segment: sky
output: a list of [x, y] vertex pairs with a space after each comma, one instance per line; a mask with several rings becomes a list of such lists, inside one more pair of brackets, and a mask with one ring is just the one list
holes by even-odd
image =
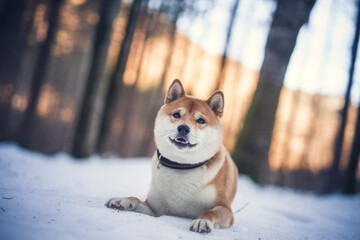
[[[285, 85], [292, 89], [299, 89], [311, 93], [318, 93], [326, 95], [344, 95], [348, 81], [348, 75], [350, 64], [352, 42], [355, 30], [356, 10], [355, 0], [317, 0], [310, 16], [309, 23], [301, 28], [294, 51], [285, 76]], [[240, 61], [247, 66], [254, 69], [260, 69], [262, 64], [267, 36], [276, 6], [275, 0], [240, 0], [228, 52], [229, 57]], [[180, 31], [188, 35], [192, 41], [197, 43], [210, 53], [221, 54], [224, 50], [225, 41], [231, 10], [234, 4], [234, 0], [214, 0], [213, 5], [200, 0], [196, 7], [210, 9], [203, 14], [195, 17], [185, 12], [178, 21], [178, 27]], [[357, 61], [351, 99], [354, 104], [360, 103], [360, 61]], [[358, 50], [358, 60], [360, 55]]]

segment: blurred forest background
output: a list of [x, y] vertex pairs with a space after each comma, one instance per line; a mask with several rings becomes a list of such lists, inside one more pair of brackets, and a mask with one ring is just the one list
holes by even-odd
[[216, 88], [225, 92], [225, 111], [223, 119], [225, 128], [225, 144], [231, 151], [241, 173], [247, 174], [260, 183], [281, 185], [324, 193], [339, 191], [354, 193], [359, 191], [360, 111], [359, 105], [360, 85], [358, 51], [360, 16], [359, 0], [277, 0], [132, 0], [0, 0], [0, 141], [14, 141], [26, 148], [49, 154], [65, 151], [78, 158], [84, 158], [94, 153], [117, 154], [123, 157], [151, 156], [155, 149], [153, 138], [153, 124], [158, 109], [163, 103], [164, 93], [175, 77], [182, 81], [189, 94], [206, 99]]

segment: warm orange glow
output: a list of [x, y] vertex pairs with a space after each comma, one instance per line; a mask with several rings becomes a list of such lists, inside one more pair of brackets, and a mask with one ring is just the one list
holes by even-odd
[[[181, 79], [185, 87], [193, 96], [205, 99], [209, 97], [215, 86], [215, 82], [220, 70], [220, 66], [221, 56], [208, 53], [199, 46], [189, 41], [186, 36], [176, 33], [174, 49], [171, 57], [169, 69], [167, 72], [165, 84], [163, 90], [164, 94], [175, 77]], [[225, 145], [231, 150], [233, 147], [238, 132], [241, 128], [241, 123], [249, 106], [251, 98], [256, 88], [259, 72], [245, 67], [237, 61], [228, 58], [225, 70], [225, 77], [222, 90], [225, 95], [225, 113], [223, 119], [225, 130]], [[162, 67], [161, 58], [151, 57], [151, 63]], [[150, 78], [155, 75], [158, 68], [153, 69], [149, 67], [151, 74], [146, 71], [147, 76]], [[160, 45], [156, 48], [153, 46], [155, 52], [165, 45]], [[141, 86], [145, 89], [151, 85]]]
[[39, 116], [44, 117], [48, 115], [52, 112], [55, 105], [59, 100], [59, 96], [56, 90], [52, 89], [54, 88], [48, 84], [45, 84], [42, 89], [40, 94], [39, 101], [37, 105], [37, 112]]
[[141, 62], [143, 63], [140, 67], [140, 73], [138, 77], [137, 86], [140, 91], [144, 91], [151, 88], [158, 86], [162, 78], [162, 76], [165, 70], [166, 59], [169, 49], [170, 43], [166, 37], [155, 37], [146, 42], [145, 50], [143, 57], [144, 61]]
[[87, 52], [92, 44], [92, 35], [94, 30], [94, 26], [99, 20], [99, 16], [97, 12], [93, 9], [89, 7], [81, 7], [79, 6], [87, 1], [80, 0], [67, 0], [62, 6], [60, 11], [60, 15], [58, 29], [56, 32], [56, 43], [52, 49], [52, 53], [55, 55], [68, 55], [72, 53], [77, 50]]
[[[158, 93], [162, 90], [164, 94], [174, 78], [180, 78], [188, 93], [196, 97], [207, 99], [216, 86], [220, 70], [221, 55], [209, 54], [199, 45], [192, 42], [185, 36], [178, 32], [173, 36], [168, 35], [172, 26], [161, 14], [153, 15], [142, 15], [134, 34], [123, 78], [123, 83], [126, 87], [133, 86], [132, 99], [135, 103], [129, 114], [124, 106], [128, 104], [129, 99], [124, 99], [120, 96], [119, 105], [121, 110], [111, 123], [111, 133], [109, 139], [119, 139], [124, 130], [131, 132], [131, 139], [126, 139], [133, 143], [143, 143], [142, 141], [151, 141], [152, 134], [149, 130], [149, 120], [139, 116], [139, 112], [154, 117], [153, 109], [156, 104], [161, 105], [163, 96]], [[340, 118], [338, 113], [344, 101], [339, 97], [333, 97], [308, 94], [283, 88], [281, 92], [269, 156], [269, 167], [275, 171], [281, 170], [288, 171], [306, 169], [316, 173], [331, 165], [335, 137], [338, 127]], [[223, 73], [220, 88], [225, 94], [225, 107], [223, 120], [225, 133], [225, 144], [229, 151], [233, 149], [238, 133], [242, 129], [244, 120], [257, 85], [260, 70], [248, 68], [238, 61], [227, 59]], [[67, 0], [62, 8], [59, 27], [56, 33], [56, 43], [51, 50], [57, 55], [73, 54], [78, 55], [76, 50], [81, 50], [87, 54], [93, 39], [91, 33], [87, 35], [83, 32], [93, 33], [95, 24], [99, 21], [99, 15], [91, 9], [80, 10], [79, 5], [83, 4], [86, 0]], [[37, 112], [42, 118], [51, 115], [52, 119], [66, 123], [71, 123], [74, 119], [75, 104], [73, 99], [68, 99], [48, 84], [43, 87], [37, 107]], [[106, 76], [109, 76], [116, 63], [125, 33], [128, 15], [128, 10], [123, 8], [113, 23], [113, 30], [106, 63]], [[349, 123], [346, 128], [341, 165], [342, 169], [346, 168], [350, 152], [356, 118], [356, 112], [351, 105], [349, 112]], [[37, 30], [37, 39], [41, 39], [42, 34], [46, 34], [47, 24], [44, 20], [46, 9], [45, 5], [40, 5], [35, 13], [34, 26]], [[11, 100], [12, 107], [17, 110], [24, 111], [27, 104], [26, 97], [16, 93]], [[5, 86], [0, 89], [0, 101], [12, 96], [13, 86]], [[141, 102], [144, 91], [149, 97], [149, 102]], [[68, 57], [62, 58], [56, 56], [54, 61], [66, 61]], [[149, 143], [149, 148], [155, 147]]]
[[60, 109], [60, 117], [61, 121], [66, 122], [64, 123], [69, 123], [73, 121], [74, 116], [74, 112], [71, 108], [67, 107]]
[[76, 6], [84, 4], [86, 1], [87, 0], [68, 0], [69, 3]]
[[137, 73], [135, 69], [129, 69], [125, 71], [123, 78], [124, 79], [123, 84], [126, 86], [130, 86], [134, 84], [136, 79]]
[[[308, 169], [315, 173], [327, 168], [331, 165], [333, 158], [334, 141], [336, 136], [339, 122], [339, 117], [338, 113], [341, 108], [343, 101], [342, 97], [336, 97], [313, 95], [297, 91], [295, 92], [283, 87], [280, 98], [279, 104], [276, 115], [276, 119], [269, 158], [269, 164], [271, 169], [275, 171], [281, 169], [289, 171], [293, 170]], [[353, 133], [350, 134], [355, 123], [355, 109], [353, 109], [353, 116], [349, 115], [349, 122], [346, 131], [344, 147], [347, 142], [348, 144], [343, 149], [343, 154], [341, 162], [341, 166], [346, 166], [346, 160], [350, 154], [350, 150]]]
[[[225, 107], [222, 119], [225, 134], [224, 143], [229, 151], [233, 151], [258, 83], [259, 69], [252, 69], [237, 60], [226, 58], [224, 69], [220, 69], [222, 55], [209, 53], [203, 47], [205, 41], [210, 41], [205, 33], [192, 34], [196, 28], [200, 31], [201, 25], [189, 30], [188, 34], [202, 36], [193, 43], [187, 35], [177, 32], [171, 36], [175, 26], [164, 13], [147, 9], [145, 5], [141, 7], [131, 45], [123, 44], [131, 7], [133, 1], [121, 1], [119, 9], [112, 24], [112, 29], [110, 38], [104, 71], [99, 84], [94, 84], [88, 76], [93, 58], [97, 53], [94, 48], [100, 45], [101, 61], [105, 61], [102, 50], [108, 43], [103, 41], [98, 45], [96, 33], [101, 13], [101, 2], [82, 0], [67, 0], [62, 3], [51, 45], [51, 56], [49, 57], [44, 81], [35, 111], [37, 115], [34, 126], [44, 123], [44, 130], [50, 138], [61, 136], [52, 145], [66, 146], [77, 131], [77, 123], [73, 120], [80, 116], [84, 96], [96, 99], [95, 114], [102, 119], [101, 112], [96, 110], [103, 105], [97, 98], [108, 101], [108, 92], [113, 71], [125, 68], [120, 88], [115, 90], [116, 101], [108, 105], [111, 109], [111, 123], [105, 127], [105, 139], [101, 139], [104, 149], [118, 152], [125, 157], [129, 156], [150, 155], [156, 147], [153, 138], [153, 125], [157, 110], [163, 103], [164, 96], [170, 84], [176, 78], [181, 80], [188, 94], [206, 100], [216, 88], [224, 92], [225, 100]], [[332, 165], [335, 139], [341, 119], [340, 112], [344, 103], [343, 97], [327, 96], [296, 91], [284, 87], [281, 92], [274, 125], [268, 161], [273, 182], [280, 183], [296, 182], [304, 171], [306, 176], [313, 174], [322, 177], [322, 171]], [[12, 125], [11, 120], [26, 114], [32, 86], [31, 82], [37, 59], [41, 54], [42, 41], [46, 40], [49, 24], [49, 1], [42, 1], [32, 9], [27, 6], [29, 19], [25, 19], [23, 28], [32, 22], [33, 26], [26, 34], [29, 45], [22, 52], [18, 75], [15, 83], [10, 79], [1, 79], [4, 85], [0, 85], [0, 104], [4, 114], [9, 114], [10, 125], [13, 129], [22, 121], [15, 121]], [[340, 171], [344, 172], [348, 165], [354, 136], [358, 109], [350, 104], [340, 163]], [[130, 48], [126, 63], [121, 62], [121, 67], [115, 70], [122, 45]], [[252, 58], [248, 46], [252, 38], [240, 42], [238, 52]], [[88, 91], [91, 86], [99, 87], [94, 91]], [[319, 88], [324, 86], [320, 80], [317, 84]], [[360, 180], [360, 166], [356, 177]], [[221, 81], [217, 82], [221, 73]], [[303, 82], [299, 86], [307, 86]], [[37, 135], [42, 137], [43, 133]]]
[[64, 54], [68, 54], [72, 52], [74, 47], [74, 44], [72, 44], [72, 37], [68, 31], [64, 30], [60, 30], [57, 32], [56, 41], [60, 43], [59, 45], [58, 43], [54, 49], [54, 53], [55, 55]]
[[133, 85], [136, 81], [139, 66], [140, 68], [141, 62], [142, 52], [145, 46], [144, 47], [145, 37], [145, 33], [146, 29], [144, 29], [140, 28], [135, 31], [129, 54], [128, 60], [126, 64], [126, 67], [124, 75], [123, 80], [124, 85], [128, 86]]
[[[169, 34], [168, 36], [170, 24], [159, 20], [161, 26], [157, 28], [166, 30], [150, 34], [145, 40], [146, 30], [150, 21], [143, 22], [135, 31], [122, 83], [127, 87], [136, 84], [137, 95], [141, 91], [156, 91], [159, 87], [165, 73], [165, 79], [162, 90], [164, 94], [174, 78], [179, 78], [189, 93], [196, 97], [206, 99], [215, 88], [220, 69], [221, 56], [208, 53], [198, 45], [189, 41], [187, 37], [177, 32], [171, 45]], [[275, 171], [280, 169], [287, 171], [305, 169], [316, 173], [330, 165], [332, 161], [334, 139], [339, 123], [338, 111], [342, 106], [341, 98], [313, 95], [291, 90], [284, 88], [281, 93], [269, 156], [269, 164], [271, 169]], [[223, 120], [225, 133], [225, 144], [231, 151], [234, 146], [238, 132], [242, 130], [242, 125], [256, 88], [259, 75], [259, 70], [250, 69], [244, 66], [239, 62], [231, 59], [227, 59], [220, 88], [225, 93], [225, 107]], [[112, 50], [109, 49], [109, 57], [112, 53], [112, 58], [116, 59], [126, 24], [126, 19], [122, 16], [114, 21], [114, 32], [112, 38]], [[134, 141], [143, 141], [145, 135], [149, 135], [143, 130], [145, 121], [138, 119], [138, 115], [131, 116], [136, 129], [133, 133]], [[345, 158], [349, 153], [354, 129], [353, 125], [346, 127], [346, 134], [344, 146], [344, 153], [341, 162], [341, 166], [346, 166]], [[120, 136], [124, 126], [122, 116], [113, 121], [111, 128], [115, 138]], [[149, 104], [153, 104], [154, 97]], [[354, 115], [348, 119], [354, 119]]]
[[127, 22], [127, 20], [123, 17], [118, 16], [114, 21], [113, 24], [113, 32], [111, 36], [110, 44], [108, 50], [107, 58], [106, 63], [106, 70], [108, 71], [113, 69], [116, 63], [124, 36], [125, 36], [125, 30]]
[[257, 84], [259, 73], [258, 71], [247, 68], [240, 63], [232, 60], [228, 60], [228, 66], [225, 73], [225, 78], [222, 89], [225, 95], [225, 105], [223, 121], [224, 121], [226, 137], [224, 143], [231, 151], [233, 148], [236, 140], [237, 134], [242, 128], [242, 123], [244, 119], [251, 102], [252, 97], [255, 91]]
[[17, 94], [15, 94], [12, 98], [11, 104], [13, 108], [19, 111], [24, 112], [27, 107], [28, 102], [27, 97], [28, 96]]
[[46, 15], [46, 10], [47, 8], [45, 4], [39, 4], [36, 8], [35, 10], [33, 23], [33, 27], [35, 30], [35, 34], [30, 36], [29, 43], [29, 44], [33, 44], [37, 41], [44, 41], [47, 35], [48, 25], [48, 23], [45, 18], [46, 18], [45, 13]]

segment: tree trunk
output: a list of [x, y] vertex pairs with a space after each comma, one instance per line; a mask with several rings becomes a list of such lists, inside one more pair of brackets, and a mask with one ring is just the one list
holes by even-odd
[[26, 7], [26, 2], [23, 0], [17, 1], [5, 1], [3, 8], [3, 12], [0, 18], [0, 95], [0, 141], [4, 141], [8, 140], [5, 132], [7, 123], [7, 118], [9, 107], [11, 104], [11, 97], [14, 91], [14, 82], [20, 63], [19, 40], [22, 30], [22, 24]]
[[277, 6], [269, 33], [265, 49], [265, 55], [259, 78], [258, 85], [246, 116], [244, 122], [243, 128], [238, 137], [233, 154], [235, 160], [240, 172], [250, 175], [256, 181], [261, 182], [265, 182], [265, 178], [264, 174], [268, 171], [268, 153], [270, 146], [276, 111], [280, 93], [283, 83], [284, 77], [289, 61], [291, 55], [295, 46], [298, 33], [303, 24], [307, 23], [310, 13], [316, 0], [307, 1], [289, 0], [279, 0]]
[[346, 123], [347, 123], [347, 117], [348, 109], [350, 102], [351, 87], [352, 87], [354, 71], [356, 59], [357, 50], [359, 38], [359, 12], [358, 14], [356, 26], [356, 31], [354, 36], [353, 47], [352, 45], [351, 65], [349, 71], [349, 79], [344, 100], [345, 100], [343, 108], [341, 111], [341, 120], [339, 129], [335, 141], [334, 154], [333, 161], [332, 165], [329, 170], [329, 176], [328, 174], [329, 179], [327, 189], [326, 187], [325, 192], [332, 192], [340, 187], [340, 172], [339, 168], [342, 152], [342, 147], [344, 139]]
[[22, 1], [6, 1], [6, 9], [3, 10], [7, 13], [0, 16], [0, 34], [1, 38], [0, 43], [0, 92], [1, 90], [1, 84], [4, 88], [4, 85], [11, 86], [12, 91], [7, 93], [0, 101], [2, 100], [0, 107], [0, 141], [14, 140], [16, 136], [11, 118], [12, 113], [16, 112], [12, 107], [12, 99], [23, 79], [19, 79], [20, 72], [25, 70], [22, 67], [22, 60], [28, 46], [27, 40], [31, 32], [33, 23], [35, 8], [38, 3], [34, 1], [29, 1], [25, 3]]
[[[133, 133], [133, 129], [135, 116], [138, 108], [138, 98], [139, 92], [137, 89], [137, 84], [139, 80], [141, 72], [147, 70], [142, 70], [147, 68], [143, 66], [147, 66], [151, 57], [153, 48], [153, 44], [149, 45], [149, 50], [147, 50], [147, 44], [149, 39], [151, 35], [154, 35], [159, 27], [158, 23], [159, 15], [155, 13], [151, 13], [146, 26], [146, 29], [143, 43], [143, 47], [139, 57], [140, 61], [137, 67], [135, 81], [127, 90], [127, 96], [126, 98], [129, 104], [127, 104], [122, 113], [123, 125], [123, 129], [119, 138], [123, 143], [121, 144], [120, 151], [124, 156], [131, 156], [132, 152], [133, 138], [132, 140]], [[146, 51], [149, 51], [147, 58], [144, 57]]]
[[230, 22], [228, 27], [227, 34], [226, 38], [224, 51], [222, 56], [219, 74], [216, 81], [216, 85], [214, 90], [215, 90], [219, 89], [224, 76], [226, 59], [227, 59], [227, 54], [231, 37], [231, 35], [233, 28], [234, 20], [235, 20], [238, 7], [239, 3], [239, 0], [235, 0], [232, 10], [230, 18]]
[[116, 104], [117, 97], [120, 93], [124, 74], [127, 61], [133, 37], [136, 27], [141, 7], [141, 0], [134, 0], [133, 4], [131, 8], [127, 26], [125, 36], [122, 44], [117, 63], [116, 62], [115, 70], [110, 80], [110, 84], [108, 89], [107, 94], [104, 113], [102, 117], [102, 121], [101, 126], [100, 133], [97, 144], [97, 148], [101, 151], [103, 148], [103, 143], [111, 130], [111, 122], [113, 118], [114, 112], [114, 107]]
[[113, 22], [118, 12], [120, 4], [118, 0], [101, 0], [100, 15], [100, 19], [97, 26], [95, 34], [95, 38], [92, 49], [92, 58], [87, 83], [80, 110], [80, 113], [75, 134], [72, 152], [73, 155], [80, 158], [87, 157], [95, 151], [97, 141], [99, 134], [100, 126], [104, 108], [106, 98], [105, 93], [109, 83], [104, 75], [107, 55], [112, 29]]
[[23, 30], [22, 25], [27, 4], [25, 0], [11, 1], [10, 0], [5, 2], [3, 12], [0, 17], [0, 84], [3, 85], [6, 83], [11, 82], [11, 77], [9, 80], [9, 75], [17, 70], [18, 64], [9, 69], [9, 67], [13, 65], [17, 55], [16, 52], [18, 46], [18, 42]]
[[175, 8], [171, 21], [171, 28], [169, 32], [170, 39], [170, 43], [167, 55], [165, 60], [165, 64], [162, 75], [160, 83], [155, 92], [155, 94], [161, 94], [166, 78], [167, 74], [168, 74], [169, 66], [171, 66], [172, 56], [175, 44], [175, 38], [177, 27], [177, 22], [180, 15], [184, 8], [182, 0], [178, 0], [173, 4], [175, 5], [174, 10]]
[[349, 194], [355, 194], [357, 190], [356, 189], [356, 185], [357, 181], [356, 178], [356, 174], [358, 167], [360, 155], [360, 107], [359, 105], [358, 110], [356, 128], [354, 137], [353, 142], [352, 149], [346, 173], [344, 177], [344, 179], [343, 192]]
[[[162, 104], [162, 101], [157, 101], [162, 98], [162, 93], [165, 83], [166, 77], [168, 74], [168, 70], [172, 63], [172, 56], [174, 51], [175, 43], [176, 39], [175, 38], [177, 28], [176, 27], [179, 16], [184, 9], [184, 7], [182, 4], [182, 0], [178, 0], [176, 3], [173, 17], [171, 22], [172, 26], [169, 33], [170, 39], [170, 43], [167, 55], [165, 60], [165, 64], [160, 82], [156, 89], [150, 94], [150, 97], [147, 108], [143, 110], [148, 117], [146, 121], [148, 126], [152, 126], [154, 123], [154, 119], [152, 114], [158, 111]], [[151, 145], [153, 134], [148, 134], [142, 142], [142, 146], [139, 149], [138, 154], [146, 154], [151, 152], [149, 149]]]
[[37, 56], [37, 61], [35, 65], [34, 74], [32, 78], [30, 89], [31, 89], [31, 94], [29, 99], [29, 103], [25, 113], [24, 118], [22, 129], [19, 133], [19, 141], [20, 145], [27, 148], [31, 148], [32, 144], [32, 140], [31, 129], [33, 125], [34, 118], [36, 117], [36, 109], [40, 94], [41, 89], [45, 80], [45, 75], [50, 58], [51, 48], [55, 35], [58, 23], [58, 19], [60, 14], [60, 10], [63, 0], [51, 0], [49, 8], [50, 8], [49, 19], [49, 25], [46, 38], [42, 44], [39, 56]]
[[[346, 193], [356, 193], [356, 171], [357, 171], [360, 154], [360, 106], [358, 106], [358, 111], [356, 127], [353, 143], [352, 149], [349, 162], [344, 181], [343, 191]], [[341, 135], [339, 136], [343, 138], [347, 115], [347, 110], [349, 102], [351, 86], [353, 81], [353, 77], [355, 68], [358, 46], [360, 31], [360, 0], [358, 0], [358, 11], [357, 15], [356, 28], [352, 49], [351, 64], [349, 72], [349, 79], [347, 91], [346, 96], [348, 98], [345, 102], [344, 108], [342, 113], [343, 115], [343, 119], [340, 130]], [[338, 158], [335, 163], [335, 159], [334, 157], [333, 170], [338, 172], [341, 153], [341, 145], [336, 147], [340, 152]], [[330, 176], [330, 179], [333, 179], [333, 176]]]

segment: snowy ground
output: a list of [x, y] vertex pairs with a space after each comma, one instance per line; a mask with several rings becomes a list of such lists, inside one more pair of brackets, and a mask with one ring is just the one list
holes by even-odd
[[166, 216], [156, 218], [131, 212], [120, 212], [103, 207], [108, 198], [116, 196], [135, 196], [145, 200], [151, 177], [150, 170], [150, 159], [103, 159], [95, 156], [86, 161], [76, 162], [66, 154], [61, 154], [51, 157], [21, 149], [13, 144], [0, 144], [0, 239], [157, 239], [283, 239], [360, 239], [360, 195], [353, 197], [335, 195], [320, 197], [312, 194], [274, 187], [260, 187], [251, 182], [248, 178], [241, 176], [239, 180], [237, 195], [232, 207], [235, 214], [235, 225], [227, 229], [215, 229], [209, 235], [189, 232], [190, 219]]

